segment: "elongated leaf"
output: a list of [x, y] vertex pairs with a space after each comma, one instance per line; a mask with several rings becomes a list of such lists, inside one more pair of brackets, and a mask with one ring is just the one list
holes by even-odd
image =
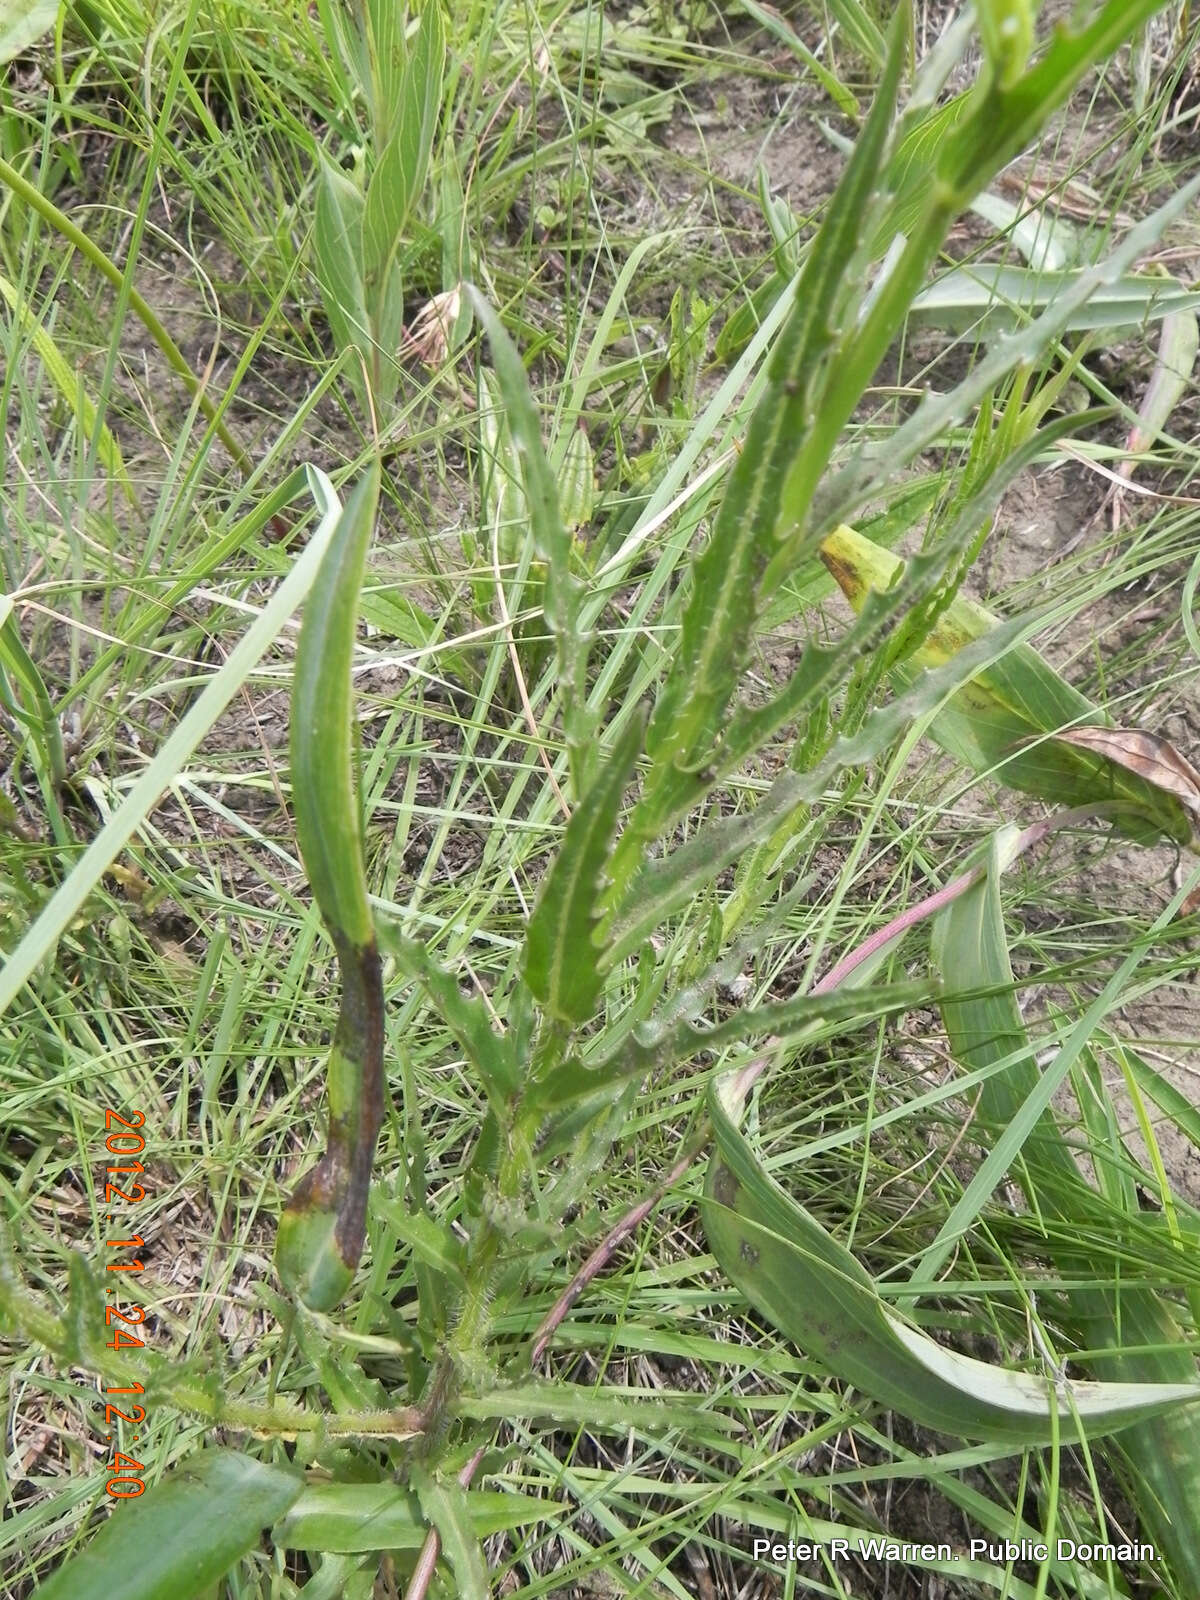
[[[1041, 1109], [1042, 1076], [1017, 1007], [998, 888], [998, 871], [1004, 857], [1003, 836], [992, 841], [990, 870], [936, 920], [933, 952], [947, 985], [941, 1008], [955, 1057], [972, 1070], [1003, 1063], [1005, 1068], [982, 1079], [976, 1115], [982, 1128], [991, 1130], [995, 1143], [983, 1167], [1000, 1165], [995, 1158], [1006, 1144], [1023, 1155], [1014, 1170], [1037, 1214], [1060, 1220], [1069, 1236], [1095, 1213], [1095, 1200], [1048, 1106]], [[1200, 1492], [1200, 1410], [1191, 1406], [1138, 1421], [1118, 1442], [1131, 1472], [1133, 1497], [1159, 1548], [1193, 1589], [1200, 1581], [1200, 1534], [1192, 1508]], [[1197, 1383], [1196, 1361], [1163, 1296], [1135, 1282], [1116, 1289], [1081, 1287], [1068, 1292], [1067, 1305], [1077, 1343], [1095, 1352], [1088, 1363], [1100, 1376], [1138, 1382]], [[1085, 1282], [1090, 1274], [1104, 1282], [1114, 1277], [1112, 1259], [1073, 1242], [1064, 1272]], [[927, 1276], [959, 1230], [952, 1214], [931, 1251], [917, 1264], [917, 1275]], [[982, 1203], [973, 1179], [957, 1210]]]
[[190, 756], [239, 689], [288, 616], [308, 592], [341, 512], [329, 478], [314, 468], [308, 474], [323, 519], [294, 566], [217, 673], [208, 682], [177, 727], [171, 733], [126, 796], [120, 808], [102, 828], [0, 970], [0, 1015], [52, 949], [101, 877], [136, 832]]
[[316, 903], [336, 943], [366, 944], [373, 940], [373, 924], [368, 903], [354, 771], [354, 713], [351, 669], [359, 596], [367, 554], [374, 527], [380, 481], [378, 465], [373, 463], [346, 501], [318, 581], [305, 609], [296, 661], [291, 713], [292, 790], [299, 846]]
[[[1187, 844], [1195, 833], [1193, 806], [1132, 768], [1082, 746], [1085, 739], [1094, 747], [1101, 728], [1085, 734], [1082, 725], [1100, 723], [1104, 713], [1069, 685], [1029, 644], [1017, 645], [963, 686], [932, 723], [928, 733], [942, 748], [973, 771], [1060, 805], [1110, 805], [1116, 826], [1138, 838], [1157, 832]], [[887, 590], [904, 569], [899, 559], [843, 524], [821, 543], [822, 558], [856, 611], [861, 608], [871, 590]], [[944, 665], [967, 645], [984, 637], [998, 626], [998, 618], [960, 594], [949, 604], [920, 648], [893, 672], [902, 683], [913, 683], [919, 669]], [[1080, 746], [1053, 736], [1076, 729]]]
[[283, 1286], [314, 1310], [332, 1310], [350, 1287], [364, 1243], [372, 1158], [383, 1114], [383, 994], [381, 966], [368, 902], [354, 769], [352, 662], [360, 587], [374, 524], [381, 476], [375, 461], [346, 503], [305, 613], [297, 652], [290, 734], [293, 800], [298, 841], [315, 900], [337, 951], [341, 981], [339, 1020], [327, 1066], [329, 1125], [325, 1154], [298, 1182], [280, 1221], [274, 1258]]
[[[1151, 248], [1168, 225], [1185, 212], [1200, 191], [1200, 177], [1181, 186], [1150, 216], [1130, 230], [1106, 260], [1083, 272], [1030, 325], [996, 341], [965, 379], [946, 393], [928, 397], [907, 420], [881, 444], [863, 449], [845, 466], [830, 475], [814, 497], [811, 520], [814, 533], [822, 533], [851, 516], [858, 507], [893, 481], [899, 468], [909, 463], [992, 393], [1003, 378], [1024, 362], [1037, 360], [1059, 334], [1079, 306], [1129, 270]], [[911, 297], [904, 304], [902, 314], [906, 314]]]
[[[980, 336], [1019, 329], [1078, 284], [1091, 269], [1052, 271], [980, 262], [948, 272], [913, 300], [909, 315], [911, 323], [933, 325], [949, 333], [970, 330]], [[1070, 308], [1063, 326], [1063, 332], [1144, 327], [1146, 323], [1194, 310], [1200, 303], [1200, 295], [1176, 279], [1150, 274], [1127, 274]]]
[[439, 1534], [442, 1556], [449, 1566], [454, 1578], [456, 1594], [464, 1600], [488, 1600], [490, 1588], [478, 1534], [475, 1530], [471, 1507], [472, 1495], [454, 1479], [435, 1475], [418, 1466], [411, 1475], [424, 1516]]
[[188, 1600], [210, 1589], [242, 1556], [258, 1545], [261, 1530], [279, 1518], [302, 1492], [302, 1477], [229, 1450], [205, 1450], [193, 1455], [112, 1515], [80, 1554], [58, 1569], [36, 1592], [46, 1600], [110, 1600], [118, 1593], [130, 1600]]
[[[362, 193], [354, 183], [323, 155], [319, 155], [314, 224], [315, 267], [327, 316], [338, 350], [358, 349], [370, 370], [369, 322], [362, 275], [361, 244]], [[351, 369], [352, 380], [360, 375]]]
[[631, 855], [639, 836], [655, 837], [690, 803], [681, 793], [679, 773], [701, 764], [716, 741], [730, 699], [741, 672], [760, 605], [759, 586], [775, 546], [785, 471], [800, 442], [807, 438], [839, 315], [853, 315], [854, 282], [847, 265], [857, 256], [870, 210], [869, 198], [882, 172], [905, 50], [902, 17], [898, 9], [891, 30], [888, 61], [873, 104], [797, 284], [794, 303], [767, 365], [767, 384], [753, 414], [742, 451], [730, 475], [708, 545], [693, 566], [693, 585], [671, 671], [656, 704], [646, 743], [654, 762], [645, 795], [632, 822], [625, 854]]
[[730, 1418], [709, 1408], [708, 1396], [674, 1391], [648, 1400], [644, 1390], [607, 1385], [597, 1388], [558, 1382], [530, 1382], [500, 1385], [488, 1391], [463, 1395], [456, 1404], [460, 1415], [480, 1420], [522, 1417], [569, 1423], [582, 1423], [599, 1431], [631, 1428], [650, 1430], [681, 1428], [694, 1431], [702, 1425], [718, 1436], [734, 1431], [738, 1425]]
[[[272, 1540], [279, 1547], [349, 1553], [396, 1549], [418, 1549], [424, 1542], [428, 1528], [417, 1493], [391, 1483], [335, 1483], [306, 1487], [281, 1522], [272, 1529]], [[475, 1490], [467, 1498], [467, 1509], [476, 1539], [541, 1522], [554, 1512], [554, 1506], [522, 1494]]]
[[439, 3], [428, 3], [423, 7], [420, 21], [399, 86], [391, 89], [396, 101], [387, 108], [391, 134], [368, 184], [361, 222], [362, 270], [368, 308], [388, 278], [390, 265], [402, 243], [412, 210], [424, 187], [437, 127], [446, 44]]
[[493, 1027], [490, 1015], [481, 998], [463, 992], [456, 977], [444, 969], [422, 945], [385, 925], [381, 929], [381, 944], [385, 951], [395, 957], [407, 975], [420, 982], [432, 999], [440, 1015], [463, 1049], [468, 1061], [478, 1074], [489, 1100], [498, 1114], [505, 1113], [521, 1082], [521, 1064], [517, 1059], [512, 1032], [498, 1034]]
[[705, 1232], [718, 1263], [751, 1303], [805, 1351], [871, 1398], [926, 1426], [963, 1437], [1029, 1446], [1115, 1431], [1150, 1416], [1200, 1400], [1200, 1384], [1102, 1384], [1056, 1380], [997, 1367], [954, 1353], [926, 1337], [884, 1302], [858, 1261], [770, 1178], [737, 1125], [744, 1108], [738, 1101], [734, 1074], [715, 1082], [709, 1098], [717, 1148], [709, 1164], [702, 1207]]
[[570, 1025], [590, 1019], [604, 984], [604, 951], [598, 938], [608, 886], [606, 873], [612, 839], [624, 794], [641, 746], [645, 720], [637, 715], [627, 723], [614, 748], [569, 821], [561, 847], [543, 885], [526, 933], [524, 971], [530, 990], [551, 1015]]

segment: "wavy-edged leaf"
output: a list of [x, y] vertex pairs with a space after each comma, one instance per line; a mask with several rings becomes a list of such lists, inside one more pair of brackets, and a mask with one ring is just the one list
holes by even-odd
[[881, 1403], [923, 1425], [958, 1436], [1028, 1446], [1103, 1434], [1200, 1400], [1200, 1384], [1133, 1384], [1060, 1381], [990, 1365], [943, 1348], [906, 1321], [882, 1299], [864, 1268], [811, 1215], [770, 1178], [737, 1125], [743, 1113], [735, 1074], [714, 1083], [709, 1102], [717, 1147], [709, 1163], [702, 1206], [705, 1232], [718, 1263], [754, 1306], [809, 1355], [821, 1360], [831, 1373]]
[[645, 722], [641, 714], [632, 716], [568, 822], [560, 849], [545, 879], [527, 929], [524, 957], [525, 977], [531, 991], [551, 1015], [574, 1026], [590, 1019], [604, 984], [604, 952], [599, 937], [607, 891], [610, 848], [624, 794], [641, 747]]
[[303, 1492], [300, 1474], [267, 1465], [232, 1450], [201, 1450], [178, 1465], [102, 1525], [82, 1551], [51, 1575], [36, 1591], [43, 1600], [110, 1600], [118, 1593], [129, 1600], [187, 1600], [209, 1590], [241, 1557], [258, 1545], [262, 1530], [284, 1514]]

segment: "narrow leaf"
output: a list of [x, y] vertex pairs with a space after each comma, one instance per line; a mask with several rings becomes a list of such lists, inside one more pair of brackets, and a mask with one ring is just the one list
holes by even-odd
[[545, 880], [526, 933], [525, 973], [529, 988], [551, 1015], [568, 1024], [578, 1024], [590, 1019], [604, 984], [604, 952], [598, 939], [608, 884], [606, 869], [621, 804], [641, 746], [645, 718], [632, 716], [568, 823], [561, 847]]
[[480, 997], [463, 993], [456, 976], [441, 966], [423, 945], [382, 924], [380, 936], [384, 950], [395, 957], [404, 972], [421, 984], [433, 1001], [440, 1016], [456, 1038], [471, 1066], [476, 1070], [490, 1102], [498, 1114], [506, 1113], [520, 1085], [521, 1074], [511, 1033], [498, 1034], [493, 1027], [491, 1016]]
[[[418, 1495], [392, 1482], [382, 1483], [331, 1483], [306, 1487], [281, 1522], [272, 1529], [272, 1541], [280, 1547], [344, 1553], [373, 1552], [389, 1549], [418, 1549], [423, 1545], [428, 1529]], [[468, 1498], [468, 1511], [474, 1536], [479, 1538], [544, 1521], [554, 1510], [553, 1505], [518, 1493], [474, 1490]]]
[[508, 427], [528, 510], [530, 535], [538, 558], [546, 564], [544, 615], [555, 640], [565, 728], [569, 744], [575, 746], [587, 736], [585, 708], [588, 641], [580, 632], [579, 615], [584, 588], [571, 569], [572, 540], [561, 511], [559, 492], [543, 446], [539, 421], [520, 356], [492, 306], [474, 285], [465, 285], [465, 292], [487, 335], [495, 377], [506, 408]]
[[390, 266], [403, 240], [413, 208], [424, 187], [437, 126], [446, 48], [440, 5], [433, 0], [425, 5], [399, 86], [394, 91], [396, 102], [387, 108], [392, 133], [369, 181], [361, 223], [361, 244], [364, 282], [368, 307], [387, 279]]

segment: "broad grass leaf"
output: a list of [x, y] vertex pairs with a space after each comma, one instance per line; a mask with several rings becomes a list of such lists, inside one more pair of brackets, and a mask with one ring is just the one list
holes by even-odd
[[[1059, 737], [1065, 732], [1102, 721], [1103, 712], [1071, 687], [1029, 644], [1017, 644], [974, 676], [953, 695], [928, 728], [929, 736], [968, 769], [1061, 806], [1105, 805], [1120, 830], [1140, 839], [1160, 834], [1186, 845], [1195, 833], [1192, 807], [1130, 767], [1106, 761], [1101, 771], [1092, 755]], [[821, 543], [822, 558], [856, 612], [861, 609], [872, 591], [889, 589], [904, 569], [901, 560], [842, 524]], [[999, 620], [981, 606], [959, 594], [946, 607], [918, 650], [892, 670], [904, 684], [914, 683], [920, 669], [939, 667], [999, 626]]]
[[[1025, 327], [1032, 318], [1066, 295], [1091, 272], [1088, 268], [1055, 271], [989, 263], [976, 263], [947, 271], [911, 302], [909, 322], [935, 326], [946, 332], [970, 331], [980, 338]], [[1062, 326], [1064, 332], [1137, 329], [1152, 321], [1192, 312], [1200, 303], [1200, 295], [1178, 280], [1161, 275], [1129, 273], [1108, 284], [1071, 309]]]
[[604, 984], [604, 952], [599, 936], [607, 896], [610, 849], [624, 795], [641, 747], [645, 723], [640, 714], [631, 718], [570, 818], [560, 849], [545, 879], [527, 929], [524, 957], [525, 978], [533, 994], [552, 1016], [575, 1026], [591, 1018]]
[[1200, 1398], [1200, 1384], [1103, 1384], [1054, 1380], [990, 1365], [949, 1351], [913, 1327], [882, 1299], [864, 1268], [811, 1215], [771, 1179], [737, 1125], [743, 1112], [731, 1074], [713, 1084], [709, 1102], [717, 1148], [709, 1163], [701, 1209], [706, 1235], [720, 1266], [754, 1306], [809, 1355], [874, 1400], [923, 1425], [964, 1438], [1005, 1442], [1024, 1447], [1108, 1433]]
[[1145, 730], [1105, 727], [1081, 727], [1061, 733], [1058, 738], [1075, 748], [1089, 751], [1102, 759], [1136, 775], [1154, 788], [1177, 798], [1192, 816], [1200, 815], [1200, 773], [1163, 737]]
[[[418, 1494], [390, 1481], [385, 1483], [331, 1483], [306, 1487], [285, 1516], [272, 1530], [272, 1541], [281, 1548], [350, 1553], [395, 1549], [419, 1549], [425, 1541], [428, 1527]], [[545, 1502], [521, 1494], [475, 1490], [468, 1496], [468, 1509], [473, 1536], [480, 1538], [543, 1521], [554, 1508]]]
[[37, 1591], [42, 1600], [110, 1600], [117, 1593], [129, 1600], [188, 1600], [210, 1590], [243, 1555], [258, 1547], [261, 1531], [282, 1516], [303, 1492], [301, 1475], [268, 1465], [232, 1450], [200, 1450], [169, 1471], [162, 1479], [104, 1523], [81, 1552], [58, 1569]]
[[[1022, 1158], [1013, 1166], [1032, 1210], [1081, 1238], [1097, 1213], [1097, 1202], [1049, 1108], [1040, 1109], [1037, 1102], [1042, 1076], [1017, 1007], [998, 886], [998, 870], [1004, 858], [1003, 835], [992, 841], [990, 871], [937, 917], [932, 950], [947, 990], [940, 1005], [955, 1059], [971, 1070], [1001, 1066], [981, 1081], [976, 1118], [995, 1142], [984, 1168], [1006, 1144]], [[1144, 1284], [1129, 1283], [1115, 1289], [1099, 1286], [1120, 1280], [1119, 1264], [1095, 1249], [1073, 1242], [1059, 1269], [1080, 1286], [1067, 1292], [1065, 1317], [1074, 1342], [1092, 1352], [1087, 1364], [1102, 1377], [1140, 1384], [1190, 1385], [1200, 1400], [1195, 1357], [1165, 1298]], [[1117, 1442], [1129, 1469], [1132, 1499], [1175, 1571], [1186, 1575], [1193, 1591], [1200, 1589], [1200, 1532], [1194, 1514], [1200, 1499], [1200, 1406], [1192, 1405], [1139, 1419]], [[961, 1223], [949, 1218], [941, 1236], [952, 1239], [991, 1187], [971, 1182], [960, 1203]], [[922, 1278], [937, 1267], [927, 1251], [915, 1270]]]

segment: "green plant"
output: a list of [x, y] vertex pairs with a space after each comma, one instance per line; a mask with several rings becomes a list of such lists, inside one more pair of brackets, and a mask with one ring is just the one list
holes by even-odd
[[[291, 784], [297, 838], [314, 901], [338, 954], [339, 1020], [328, 1067], [327, 1153], [294, 1192], [280, 1225], [276, 1262], [296, 1305], [262, 1290], [329, 1410], [243, 1401], [165, 1359], [104, 1355], [92, 1333], [98, 1298], [81, 1263], [64, 1316], [52, 1316], [9, 1269], [2, 1283], [5, 1316], [60, 1363], [139, 1376], [160, 1397], [202, 1425], [293, 1437], [313, 1471], [274, 1526], [274, 1548], [321, 1557], [313, 1594], [373, 1580], [356, 1557], [380, 1551], [419, 1552], [407, 1567], [410, 1595], [439, 1582], [481, 1597], [489, 1587], [480, 1542], [546, 1522], [554, 1432], [583, 1425], [633, 1442], [650, 1459], [662, 1439], [725, 1479], [717, 1504], [745, 1523], [784, 1513], [745, 1490], [756, 1401], [539, 1378], [530, 1372], [567, 1323], [579, 1293], [660, 1195], [661, 1185], [612, 1224], [580, 1275], [565, 1284], [563, 1241], [583, 1207], [581, 1233], [600, 1231], [593, 1189], [614, 1152], [635, 1150], [646, 1097], [681, 1094], [673, 1183], [714, 1143], [703, 1210], [714, 1254], [748, 1300], [803, 1350], [793, 1401], [814, 1371], [858, 1386], [854, 1405], [835, 1397], [810, 1431], [817, 1436], [875, 1405], [999, 1446], [1052, 1446], [1124, 1427], [1169, 1429], [1179, 1453], [1139, 1477], [1149, 1523], [1155, 1506], [1185, 1505], [1195, 1467], [1193, 1359], [1187, 1349], [1187, 1305], [1155, 1329], [1142, 1288], [1087, 1305], [1081, 1352], [1106, 1381], [1094, 1391], [999, 1363], [965, 1365], [888, 1304], [891, 1285], [868, 1273], [827, 1223], [772, 1189], [761, 1130], [734, 1125], [766, 1067], [937, 998], [986, 1123], [1013, 1130], [922, 1259], [913, 1296], [953, 1298], [934, 1278], [1009, 1162], [1023, 1153], [1031, 1208], [1060, 1180], [1053, 1220], [1065, 1230], [1096, 1207], [1044, 1118], [1025, 1039], [1013, 1019], [994, 872], [968, 875], [950, 909], [921, 894], [882, 942], [857, 938], [821, 985], [813, 982], [833, 922], [811, 913], [798, 863], [815, 813], [834, 787], [928, 732], [948, 743], [958, 713], [962, 762], [1100, 809], [1119, 791], [1122, 825], [1190, 841], [1189, 808], [1098, 750], [1055, 744], [1046, 761], [1012, 750], [1012, 722], [972, 747], [961, 736], [962, 707], [1001, 702], [1032, 741], [1100, 717], [1026, 646], [1044, 611], [993, 626], [955, 597], [1001, 494], [1023, 468], [1100, 419], [1096, 411], [1046, 420], [1079, 359], [1034, 374], [1093, 294], [1123, 276], [1197, 192], [1183, 187], [1102, 262], [1061, 281], [949, 394], [929, 399], [879, 445], [838, 453], [876, 371], [923, 291], [948, 226], [1072, 90], [1155, 8], [1111, 1], [1082, 27], [1057, 33], [1030, 67], [1030, 7], [983, 7], [985, 68], [957, 109], [957, 132], [912, 181], [896, 164], [942, 84], [919, 78], [906, 114], [895, 116], [905, 67], [907, 8], [897, 8], [874, 105], [820, 225], [729, 392], [752, 375], [745, 439], [739, 441], [705, 546], [667, 600], [713, 482], [676, 499], [709, 434], [697, 425], [619, 538], [586, 560], [565, 514], [521, 357], [482, 294], [471, 296], [491, 354], [487, 385], [506, 408], [502, 427], [483, 419], [485, 447], [520, 492], [508, 502], [527, 520], [499, 625], [523, 672], [522, 736], [536, 744], [524, 767], [508, 751], [513, 734], [497, 704], [501, 656], [489, 660], [469, 716], [454, 796], [478, 780], [460, 776], [477, 757], [507, 786], [496, 813], [532, 843], [506, 860], [521, 914], [486, 916], [501, 893], [482, 867], [463, 910], [454, 885], [436, 918], [417, 903], [370, 902], [352, 740], [351, 658], [367, 544], [382, 502], [378, 465], [369, 464], [344, 506], [315, 478], [323, 525], [247, 639], [224, 667], [24, 937], [0, 980], [9, 1004], [67, 929], [122, 846], [302, 593], [309, 596], [292, 682]], [[367, 257], [371, 195], [330, 167], [319, 248], [358, 265], [362, 303], [339, 286], [329, 253], [321, 271], [338, 343], [363, 361], [362, 393], [381, 410], [389, 398], [398, 257]], [[366, 1185], [380, 1108], [383, 981], [379, 953], [394, 965], [406, 1017], [435, 1018], [436, 1049], [464, 1066], [436, 1081], [470, 1139], [450, 1185], [437, 1161], [450, 1137], [417, 1096], [402, 1028], [397, 1030], [405, 1102], [395, 1110], [400, 1176]], [[900, 570], [843, 525], [912, 461], [972, 419], [963, 481], [946, 498], [930, 546]], [[820, 582], [819, 552], [860, 563], [859, 613], [840, 639], [810, 642], [756, 703], [741, 700], [752, 653], [789, 588]], [[645, 1497], [686, 1492], [629, 1463], [596, 1517], [647, 1572], [666, 1572]], [[721, 989], [800, 924], [813, 937], [806, 973], [789, 994], [728, 1005]], [[943, 980], [853, 986], [919, 918], [940, 910]], [[879, 185], [907, 188], [902, 244], [873, 279]], [[1190, 1579], [1194, 1539], [1170, 1508], [1162, 1537], [1182, 1593]], [[611, 589], [638, 589], [629, 624], [614, 639], [600, 625]], [[862, 1338], [841, 1345], [821, 1326], [821, 1296], [838, 1301]], [[988, 960], [952, 972], [944, 952], [974, 929]], [[184, 1509], [213, 1483], [189, 1483], [187, 1461], [164, 1481]], [[637, 571], [671, 506], [675, 549]], [[910, 529], [930, 506], [924, 488], [902, 503], [892, 536]], [[511, 1472], [495, 1430], [524, 1427], [527, 1448]], [[1138, 1344], [1166, 1343], [1164, 1368], [1135, 1371]], [[999, 1025], [969, 1009], [999, 990], [1006, 1008]], [[476, 979], [472, 940], [493, 938], [486, 982]], [[771, 777], [747, 783], [747, 763], [781, 754]], [[357, 1285], [361, 1297], [341, 1325], [325, 1316]], [[409, 825], [416, 777], [404, 780], [397, 833]], [[1172, 1241], [1154, 1232], [1166, 1270], [1183, 1271]], [[588, 1502], [588, 1463], [561, 1479]], [[370, 1269], [356, 1279], [365, 1225], [371, 1236]], [[999, 1503], [969, 1501], [973, 1515], [999, 1520]], [[420, 719], [388, 735], [419, 746]], [[662, 644], [642, 637], [662, 604]], [[982, 1583], [1007, 1584], [996, 1568], [972, 1572]]]

